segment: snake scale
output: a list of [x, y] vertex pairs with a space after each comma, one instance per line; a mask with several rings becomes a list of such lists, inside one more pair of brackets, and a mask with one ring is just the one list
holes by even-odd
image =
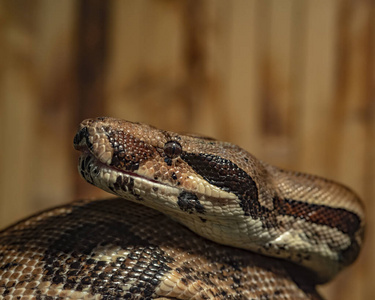
[[149, 125], [103, 117], [82, 121], [74, 140], [74, 147], [81, 152], [78, 169], [86, 181], [117, 196], [119, 198], [77, 201], [36, 214], [9, 227], [0, 232], [0, 298], [5, 299], [322, 299], [315, 289], [317, 284], [326, 282], [355, 260], [359, 253], [364, 233], [364, 209], [358, 197], [347, 187], [316, 176], [282, 170], [260, 161], [238, 146], [197, 135], [184, 135], [158, 129]]

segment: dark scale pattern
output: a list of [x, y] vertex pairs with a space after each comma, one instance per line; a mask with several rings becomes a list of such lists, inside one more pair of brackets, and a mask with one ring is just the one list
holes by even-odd
[[295, 200], [289, 199], [282, 199], [276, 196], [273, 201], [275, 210], [281, 215], [286, 215], [305, 220], [307, 222], [323, 225], [336, 229], [348, 235], [351, 241], [351, 245], [345, 250], [341, 251], [339, 257], [340, 261], [346, 265], [350, 264], [355, 260], [359, 253], [360, 247], [354, 235], [360, 230], [361, 222], [358, 216], [352, 212], [341, 208], [336, 208], [323, 205], [318, 205]]
[[[321, 299], [316, 292], [310, 276], [305, 270], [292, 264], [238, 249], [218, 245], [196, 235], [182, 226], [168, 219], [162, 214], [143, 206], [120, 199], [84, 201], [58, 208], [30, 218], [25, 222], [21, 222], [0, 232], [0, 298], [16, 299], [16, 295], [30, 295], [38, 299], [66, 299], [67, 294], [75, 299], [80, 299], [97, 296], [103, 299], [151, 299], [161, 297], [168, 299], [189, 299], [195, 296], [200, 299]], [[169, 280], [163, 281], [167, 274]]]
[[353, 258], [347, 262], [352, 262], [358, 254], [359, 248], [354, 245], [355, 242], [354, 237], [361, 225], [361, 220], [356, 214], [341, 208], [335, 208], [323, 205], [319, 205], [291, 199], [286, 199], [278, 197], [274, 197], [272, 210], [260, 205], [258, 199], [258, 191], [255, 183], [249, 175], [232, 162], [217, 156], [204, 154], [183, 153], [182, 157], [194, 170], [210, 183], [226, 191], [234, 193], [241, 201], [241, 206], [244, 210], [246, 215], [250, 215], [253, 219], [261, 218], [265, 227], [275, 227], [275, 215], [286, 215], [305, 220], [307, 222], [314, 223], [320, 225], [325, 225], [332, 228], [336, 228], [349, 236], [352, 240], [354, 250], [348, 254], [343, 255], [343, 257], [349, 256]]
[[[0, 238], [0, 245], [10, 247], [20, 252], [27, 252], [30, 248], [43, 249], [41, 260], [44, 264], [42, 282], [51, 282], [56, 285], [61, 284], [64, 290], [70, 290], [81, 291], [88, 287], [91, 294], [100, 294], [109, 299], [119, 297], [129, 298], [130, 293], [144, 297], [150, 297], [159, 281], [170, 269], [167, 264], [173, 261], [173, 258], [169, 257], [158, 247], [139, 237], [132, 232], [128, 224], [109, 218], [97, 218], [104, 207], [101, 202], [93, 202], [86, 206], [76, 206], [71, 213], [58, 215], [43, 219], [32, 226], [21, 229], [10, 229], [7, 235]], [[96, 247], [117, 247], [127, 251], [127, 255], [121, 255], [114, 261], [101, 259], [96, 251]], [[9, 269], [13, 267], [8, 263], [2, 266], [0, 261], [0, 268]], [[130, 284], [129, 289], [123, 287]]]
[[213, 155], [201, 153], [198, 154], [194, 153], [188, 153], [184, 152], [180, 157], [189, 164], [189, 166], [211, 184], [216, 186], [225, 191], [233, 193], [241, 200], [240, 204], [246, 216], [250, 216], [255, 219], [264, 217], [263, 210], [258, 200], [258, 189], [255, 182], [247, 173], [232, 162], [226, 159]]
[[335, 228], [347, 234], [351, 237], [358, 231], [361, 223], [359, 217], [355, 214], [347, 210], [340, 208], [336, 208], [323, 205], [318, 205], [290, 199], [283, 199], [275, 197], [273, 202], [276, 210], [283, 215], [287, 215], [306, 220], [306, 221]]
[[198, 212], [196, 213], [204, 214], [205, 212], [204, 207], [199, 201], [197, 195], [184, 191], [183, 191], [179, 194], [177, 203], [181, 210], [185, 211], [189, 213]]
[[80, 129], [74, 137], [73, 143], [76, 147], [83, 139], [85, 139], [86, 144], [88, 147], [88, 148], [92, 149], [92, 144], [89, 142], [88, 137], [89, 136], [87, 127], [82, 127], [84, 128]]
[[108, 188], [114, 192], [116, 194], [117, 191], [125, 191], [130, 194], [136, 199], [140, 201], [143, 199], [134, 191], [134, 179], [130, 177], [120, 176], [119, 175], [116, 179], [116, 181], [113, 186], [113, 187], [109, 185]]
[[145, 162], [151, 158], [157, 153], [155, 149], [151, 147], [147, 144], [139, 139], [136, 138], [132, 135], [125, 132], [121, 130], [117, 130], [109, 128], [105, 128], [110, 143], [114, 151], [111, 164], [114, 167], [128, 171], [133, 171], [137, 170], [142, 163]]
[[348, 248], [344, 250], [339, 253], [339, 260], [341, 261], [346, 265], [348, 265], [355, 261], [360, 251], [360, 247], [361, 248], [357, 241], [355, 239], [351, 239], [351, 244]]
[[98, 175], [100, 171], [99, 167], [94, 165], [92, 156], [88, 155], [85, 158], [81, 157], [80, 160], [79, 168], [81, 176], [89, 183], [92, 184], [94, 184], [93, 177]]

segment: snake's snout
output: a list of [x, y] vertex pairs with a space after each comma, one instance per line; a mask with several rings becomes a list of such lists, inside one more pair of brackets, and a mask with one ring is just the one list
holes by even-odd
[[104, 164], [110, 165], [114, 150], [109, 140], [109, 134], [108, 130], [112, 128], [108, 124], [108, 120], [111, 118], [100, 117], [102, 118], [91, 119], [87, 119], [82, 122], [74, 138], [73, 143], [75, 149], [85, 154], [89, 153]]
[[82, 151], [88, 148], [92, 151], [92, 144], [94, 136], [99, 137], [99, 135], [108, 134], [107, 130], [110, 128], [109, 124], [115, 119], [107, 117], [98, 117], [96, 118], [92, 118], [86, 119], [82, 121], [73, 141], [74, 148], [79, 151]]

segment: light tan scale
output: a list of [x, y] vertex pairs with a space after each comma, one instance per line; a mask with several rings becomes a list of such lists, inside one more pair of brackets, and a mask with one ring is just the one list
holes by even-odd
[[[7, 297], [16, 293], [26, 297], [37, 294], [77, 299], [183, 299], [321, 299], [314, 289], [316, 284], [328, 281], [357, 258], [363, 240], [364, 224], [363, 206], [353, 192], [340, 184], [315, 176], [281, 170], [258, 160], [246, 151], [232, 144], [194, 135], [183, 135], [158, 129], [148, 125], [109, 118], [99, 118], [82, 121], [74, 140], [75, 148], [81, 151], [79, 170], [83, 178], [92, 184], [120, 197], [121, 199], [77, 202], [33, 217], [5, 230], [0, 233], [0, 294]], [[22, 279], [23, 284], [30, 284], [30, 288], [21, 287], [19, 279], [9, 280], [15, 269], [22, 277], [27, 262], [12, 262], [13, 255], [39, 262], [38, 267], [28, 267], [36, 274]]]

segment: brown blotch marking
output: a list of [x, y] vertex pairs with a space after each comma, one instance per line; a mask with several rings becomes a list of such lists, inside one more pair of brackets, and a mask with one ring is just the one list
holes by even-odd
[[86, 126], [84, 127], [78, 131], [74, 137], [73, 143], [76, 148], [80, 142], [84, 139], [85, 139], [86, 144], [90, 150], [91, 148], [92, 150], [92, 146], [94, 146], [90, 142], [88, 138], [89, 135], [87, 127]]
[[105, 127], [106, 134], [111, 145], [113, 149], [113, 154], [111, 164], [113, 166], [120, 169], [124, 169], [128, 171], [134, 171], [138, 169], [141, 164], [147, 162], [151, 158], [155, 156], [156, 150], [151, 146], [130, 134], [121, 130], [112, 129], [111, 127]]
[[[169, 264], [174, 261], [158, 247], [134, 234], [127, 224], [110, 218], [97, 218], [104, 214], [102, 201], [95, 201], [83, 207], [77, 206], [68, 214], [63, 214], [42, 218], [35, 223], [20, 229], [14, 227], [7, 230], [9, 234], [0, 236], [0, 246], [8, 245], [21, 253], [29, 251], [30, 240], [35, 248], [44, 248], [41, 261], [44, 265], [41, 281], [49, 281], [55, 284], [62, 284], [63, 289], [70, 289], [80, 291], [87, 289], [92, 294], [99, 294], [105, 298], [111, 295], [115, 298], [123, 298], [127, 291], [122, 288], [128, 284], [133, 285], [133, 289], [139, 291], [139, 297], [147, 298], [153, 295], [156, 286], [160, 283], [160, 279], [170, 270]], [[128, 268], [122, 269], [117, 267], [117, 262], [98, 261], [94, 259], [96, 247], [107, 245], [117, 246], [130, 252], [126, 257], [122, 257], [123, 261], [128, 260], [134, 271], [130, 272]], [[125, 200], [117, 198], [117, 206], [122, 205]], [[144, 260], [144, 256], [149, 256], [154, 259]], [[2, 268], [8, 268], [12, 266], [7, 263]], [[110, 215], [118, 213], [115, 209]], [[29, 282], [30, 278], [25, 278], [25, 282]], [[116, 206], [116, 201], [112, 204]], [[44, 242], [49, 239], [48, 243]]]
[[313, 223], [321, 225], [325, 225], [332, 228], [336, 228], [342, 232], [348, 234], [351, 238], [358, 230], [361, 223], [360, 218], [354, 213], [341, 208], [335, 208], [323, 205], [314, 204], [290, 199], [286, 199], [275, 197], [273, 202], [275, 209], [279, 214], [291, 216]]
[[20, 264], [16, 263], [6, 263], [5, 265], [1, 266], [0, 265], [0, 270], [8, 270], [14, 267], [16, 267]]
[[232, 162], [219, 156], [201, 153], [200, 154], [183, 152], [181, 156], [182, 159], [188, 163], [191, 168], [211, 184], [216, 186], [225, 191], [235, 194], [240, 200], [240, 205], [246, 216], [250, 216], [254, 219], [265, 219], [265, 215], [261, 206], [258, 200], [258, 189], [253, 179], [242, 169]]
[[204, 206], [202, 205], [198, 199], [197, 195], [194, 194], [189, 192], [183, 191], [179, 194], [177, 203], [180, 209], [189, 213], [190, 214], [194, 212], [194, 211], [201, 214], [204, 214], [205, 212]]
[[122, 176], [118, 176], [116, 179], [116, 181], [113, 186], [113, 187], [109, 185], [108, 188], [115, 193], [116, 193], [121, 190], [121, 191], [125, 191], [129, 193], [134, 196], [137, 200], [143, 200], [139, 195], [135, 193], [134, 188], [134, 179], [131, 177]]

